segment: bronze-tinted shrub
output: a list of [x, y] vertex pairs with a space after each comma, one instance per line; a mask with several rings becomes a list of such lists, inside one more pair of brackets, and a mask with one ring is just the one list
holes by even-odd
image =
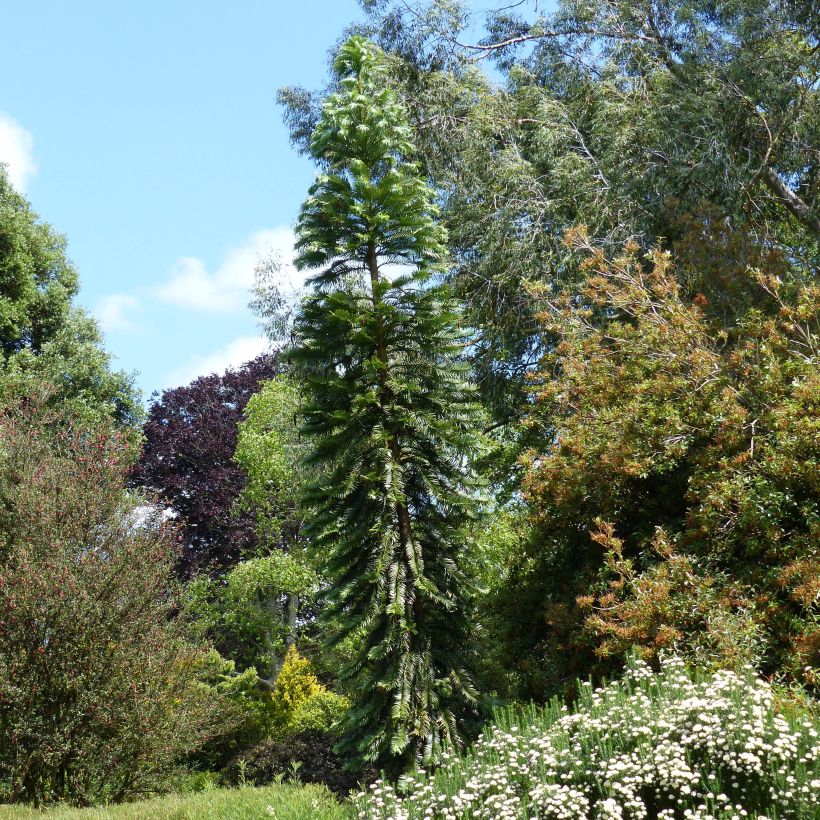
[[[817, 572], [820, 535], [820, 289], [814, 281], [782, 278], [782, 259], [770, 259], [766, 268], [736, 269], [734, 286], [748, 294], [746, 307], [730, 321], [711, 311], [709, 296], [686, 292], [672, 256], [658, 251], [646, 259], [629, 246], [618, 259], [604, 258], [579, 232], [569, 239], [588, 257], [589, 277], [582, 289], [555, 297], [545, 293], [544, 327], [552, 339], [533, 378], [533, 399], [527, 422], [533, 448], [522, 457], [525, 495], [531, 509], [533, 534], [512, 589], [511, 623], [530, 645], [514, 648], [538, 667], [557, 670], [544, 689], [556, 692], [569, 675], [614, 675], [633, 646], [646, 659], [671, 648], [696, 661], [734, 669], [748, 662], [762, 673], [816, 688], [820, 657], [817, 627]], [[713, 269], [702, 269], [700, 278], [717, 281]]]
[[120, 799], [154, 790], [165, 773], [207, 735], [215, 701], [196, 679], [199, 650], [193, 647], [174, 618], [168, 578], [177, 553], [174, 534], [124, 491], [124, 478], [131, 452], [113, 429], [87, 424], [59, 410], [49, 409], [45, 390], [0, 408], [0, 799], [41, 803], [62, 799], [77, 803]]

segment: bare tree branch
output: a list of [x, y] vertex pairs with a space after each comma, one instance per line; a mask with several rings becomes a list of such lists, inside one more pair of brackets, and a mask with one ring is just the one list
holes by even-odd
[[780, 200], [787, 210], [804, 225], [820, 236], [820, 219], [812, 211], [806, 202], [794, 193], [782, 180], [776, 172], [767, 166], [762, 171], [761, 178], [764, 183]]

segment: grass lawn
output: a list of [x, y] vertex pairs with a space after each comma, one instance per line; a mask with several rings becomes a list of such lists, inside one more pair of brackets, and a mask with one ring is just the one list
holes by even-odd
[[350, 820], [353, 816], [352, 809], [342, 805], [323, 787], [281, 784], [259, 788], [219, 789], [184, 795], [172, 795], [139, 802], [109, 807], [86, 809], [54, 808], [41, 812], [27, 807], [0, 805], [0, 820], [23, 820], [27, 818], [42, 818], [46, 820], [243, 820], [247, 818], [272, 818], [276, 820]]

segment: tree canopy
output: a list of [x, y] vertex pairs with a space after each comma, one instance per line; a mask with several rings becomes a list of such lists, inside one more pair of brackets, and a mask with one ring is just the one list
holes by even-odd
[[140, 421], [142, 412], [131, 378], [110, 368], [110, 356], [103, 350], [99, 331], [94, 321], [71, 303], [79, 288], [79, 276], [66, 255], [66, 240], [34, 214], [26, 199], [12, 188], [4, 168], [0, 166], [0, 326], [0, 390], [11, 396], [16, 391], [26, 392], [33, 381], [46, 380], [55, 387], [54, 400], [70, 402], [80, 414], [115, 418], [120, 425], [134, 426]]
[[[520, 694], [543, 696], [579, 674], [612, 671], [634, 645], [655, 653], [666, 639], [676, 647], [690, 640], [716, 657], [753, 658], [759, 666], [807, 682], [814, 680], [813, 586], [806, 579], [816, 570], [815, 527], [813, 337], [818, 309], [812, 295], [820, 257], [818, 211], [818, 26], [812, 4], [770, 0], [709, 4], [688, 0], [646, 3], [563, 2], [550, 12], [525, 2], [485, 12], [483, 39], [470, 39], [477, 13], [453, 0], [419, 2], [363, 1], [365, 32], [383, 48], [387, 81], [405, 109], [414, 139], [409, 160], [419, 165], [434, 189], [450, 252], [446, 278], [463, 307], [472, 365], [498, 446], [482, 465], [502, 510], [504, 539], [516, 531], [521, 540], [501, 556], [508, 575], [479, 606]], [[333, 75], [324, 91], [285, 88], [280, 94], [295, 145], [302, 151], [340, 81]], [[702, 579], [688, 622], [677, 609], [692, 576]], [[779, 416], [799, 407], [796, 438], [779, 441]], [[636, 280], [629, 286], [618, 272], [628, 257]], [[656, 327], [640, 303], [668, 318]], [[696, 373], [710, 366], [714, 372], [701, 388]], [[720, 424], [740, 425], [732, 438]], [[663, 283], [647, 284], [655, 269]]]
[[[578, 257], [562, 242], [567, 229], [584, 224], [594, 242], [614, 253], [626, 240], [669, 249], [682, 233], [681, 217], [708, 207], [763, 245], [784, 248], [798, 275], [815, 267], [819, 252], [818, 81], [817, 15], [809, 3], [756, 0], [741, 3], [659, 2], [634, 3], [562, 2], [552, 14], [523, 2], [486, 13], [486, 38], [472, 43], [466, 28], [476, 17], [467, 4], [448, 0], [420, 3], [380, 1], [362, 3], [367, 13], [365, 28], [391, 56], [391, 81], [407, 107], [416, 138], [417, 154], [440, 196], [453, 264], [450, 277], [477, 332], [472, 348], [480, 385], [500, 421], [517, 416], [522, 406], [524, 376], [537, 360], [541, 337], [527, 281], [562, 287], [582, 279]], [[288, 88], [282, 94], [294, 140], [303, 148], [322, 96]], [[480, 69], [492, 62], [492, 74]]]

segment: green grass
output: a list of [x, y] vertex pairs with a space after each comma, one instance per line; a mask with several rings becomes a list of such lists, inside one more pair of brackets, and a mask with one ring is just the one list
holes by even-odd
[[350, 820], [353, 816], [352, 809], [341, 804], [323, 787], [280, 784], [261, 788], [217, 789], [186, 795], [171, 795], [135, 803], [88, 809], [55, 808], [39, 811], [23, 806], [0, 805], [0, 820], [23, 820], [27, 818], [42, 818], [46, 820], [242, 820], [257, 818], [268, 820]]

